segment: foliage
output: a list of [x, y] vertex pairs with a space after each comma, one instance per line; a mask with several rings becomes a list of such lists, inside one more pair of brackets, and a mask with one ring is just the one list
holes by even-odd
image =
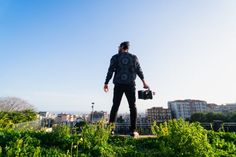
[[37, 116], [37, 113], [35, 111], [31, 110], [24, 110], [22, 111], [13, 111], [9, 112], [3, 111], [0, 112], [0, 127], [12, 127], [13, 125], [13, 124], [25, 122], [36, 120]]
[[11, 119], [9, 119], [7, 114], [2, 114], [2, 112], [0, 112], [0, 128], [11, 128], [13, 125], [14, 124]]
[[236, 156], [235, 151], [236, 153], [236, 135], [235, 133], [219, 132], [209, 131], [208, 133], [208, 137], [209, 141], [211, 144], [215, 152], [218, 156]]
[[208, 141], [207, 136], [207, 131], [202, 127], [201, 127], [199, 123], [191, 123], [187, 122], [182, 119], [178, 120], [170, 120], [167, 124], [167, 122], [164, 123], [159, 126], [155, 124], [152, 126], [152, 130], [153, 134], [157, 135], [157, 136], [159, 140], [159, 145], [158, 147], [161, 151], [162, 156], [188, 156], [197, 157], [208, 156], [212, 156], [212, 148]]
[[191, 115], [190, 121], [193, 122], [207, 122], [211, 123], [216, 120], [221, 120], [223, 122], [236, 122], [236, 112], [231, 112], [223, 114], [224, 113], [215, 113], [212, 112], [208, 113], [195, 113]]
[[18, 140], [9, 142], [9, 147], [8, 144], [5, 148], [6, 152], [6, 156], [18, 157], [23, 156], [39, 156], [40, 152], [40, 148], [39, 145], [40, 143], [38, 139], [33, 138], [29, 136], [25, 136], [27, 137], [16, 139]]
[[111, 146], [108, 143], [108, 141], [111, 129], [111, 125], [106, 127], [103, 122], [100, 122], [96, 125], [85, 125], [81, 134], [81, 143], [83, 148], [89, 155], [94, 156], [109, 156], [114, 155], [114, 153]]
[[81, 133], [72, 132], [66, 125], [60, 125], [54, 126], [52, 132], [28, 130], [18, 130], [11, 128], [0, 128], [0, 156], [7, 156], [11, 157], [16, 156], [28, 156], [39, 157], [43, 156], [58, 157], [91, 157], [95, 156], [99, 157], [132, 157], [136, 156], [141, 157], [163, 157], [161, 156], [170, 157], [174, 156], [181, 157], [193, 157], [197, 156], [202, 157], [206, 156], [211, 157], [231, 157], [236, 156], [236, 133], [208, 131], [204, 129], [197, 123], [190, 123], [182, 120], [174, 120], [159, 125], [155, 124], [153, 125], [152, 130], [156, 137], [139, 138], [137, 139], [127, 136], [110, 136], [111, 126], [108, 126], [101, 122], [97, 124], [83, 124]]

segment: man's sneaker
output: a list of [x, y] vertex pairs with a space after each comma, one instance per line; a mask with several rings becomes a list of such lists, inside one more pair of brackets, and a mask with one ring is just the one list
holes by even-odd
[[130, 136], [134, 137], [134, 138], [139, 136], [139, 133], [136, 131], [134, 131], [130, 133]]
[[110, 133], [110, 135], [115, 135], [115, 131], [113, 129]]

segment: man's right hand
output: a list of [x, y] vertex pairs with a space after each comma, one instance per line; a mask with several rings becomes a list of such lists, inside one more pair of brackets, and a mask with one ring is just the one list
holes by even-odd
[[109, 91], [108, 84], [104, 84], [104, 91], [107, 92]]

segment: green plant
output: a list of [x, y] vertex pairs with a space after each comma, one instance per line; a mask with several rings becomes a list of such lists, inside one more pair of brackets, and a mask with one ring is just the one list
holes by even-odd
[[107, 126], [101, 121], [94, 125], [85, 125], [83, 128], [81, 135], [81, 143], [83, 148], [89, 155], [94, 156], [109, 156], [114, 155], [114, 153], [111, 146], [108, 144], [109, 134], [110, 136], [111, 127], [109, 126]]
[[40, 152], [39, 140], [32, 138], [28, 136], [28, 137], [21, 138], [14, 141], [9, 142], [9, 147], [8, 145], [5, 147], [6, 151], [6, 156], [13, 157], [30, 156], [39, 156]]
[[219, 132], [209, 131], [208, 133], [208, 137], [209, 141], [213, 148], [215, 152], [218, 156], [236, 156], [236, 139], [236, 135], [235, 133]]
[[208, 141], [207, 136], [207, 130], [206, 130], [198, 123], [191, 123], [187, 122], [182, 119], [178, 119], [180, 120], [170, 120], [167, 124], [167, 122], [164, 123], [159, 126], [155, 124], [152, 126], [152, 130], [153, 134], [157, 135], [157, 136], [159, 140], [159, 149], [163, 152], [162, 156], [173, 156], [171, 155], [180, 156], [190, 156], [194, 157], [209, 156], [213, 156], [213, 151], [211, 146]]
[[208, 131], [202, 128], [199, 123], [190, 123], [181, 119], [167, 122], [159, 125], [155, 124], [153, 125], [152, 130], [156, 137], [144, 138], [140, 138], [136, 139], [128, 136], [110, 136], [111, 127], [109, 124], [108, 126], [101, 122], [97, 124], [87, 124], [82, 127], [82, 132], [78, 134], [76, 133], [72, 134], [69, 128], [64, 125], [59, 125], [54, 127], [52, 132], [29, 130], [18, 130], [11, 128], [0, 128], [0, 156], [7, 157], [17, 156], [48, 157], [94, 157], [92, 156], [101, 157], [131, 157], [135, 156], [142, 157], [163, 157], [161, 156], [170, 157], [174, 156], [179, 157], [197, 157], [195, 156], [204, 157], [232, 157], [236, 156], [236, 133]]
[[36, 120], [37, 116], [37, 113], [35, 111], [28, 109], [29, 110], [17, 111], [1, 111], [0, 114], [0, 128], [9, 127], [7, 128], [13, 127], [13, 124], [25, 122]]

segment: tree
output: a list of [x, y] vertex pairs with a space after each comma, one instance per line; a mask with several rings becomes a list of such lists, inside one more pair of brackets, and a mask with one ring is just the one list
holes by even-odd
[[224, 114], [220, 113], [207, 113], [206, 116], [206, 120], [207, 118], [208, 122], [213, 122], [215, 120], [220, 120], [224, 122], [226, 121], [226, 116]]
[[6, 122], [10, 122], [14, 123], [14, 124], [23, 122], [32, 121], [37, 119], [37, 113], [35, 111], [31, 110], [26, 110], [22, 111], [10, 111], [12, 112], [4, 111], [0, 111], [0, 119], [3, 119], [5, 123]]
[[200, 113], [196, 113], [192, 114], [190, 120], [193, 122], [198, 122], [196, 121], [201, 122], [206, 122], [206, 114], [204, 113], [198, 112]]
[[4, 111], [8, 112], [12, 111], [16, 111], [31, 110], [35, 110], [35, 108], [30, 104], [26, 101], [16, 97], [3, 97], [1, 98], [0, 99], [0, 111]]
[[236, 122], [236, 111], [228, 113], [227, 117], [227, 121], [230, 122]]
[[206, 122], [211, 123], [215, 121], [215, 120], [219, 120], [225, 122], [229, 121], [227, 120], [232, 118], [229, 117], [232, 117], [228, 114], [218, 113], [208, 112], [210, 113], [195, 113], [191, 115], [190, 121], [193, 122], [197, 122], [195, 121], [202, 122]]

